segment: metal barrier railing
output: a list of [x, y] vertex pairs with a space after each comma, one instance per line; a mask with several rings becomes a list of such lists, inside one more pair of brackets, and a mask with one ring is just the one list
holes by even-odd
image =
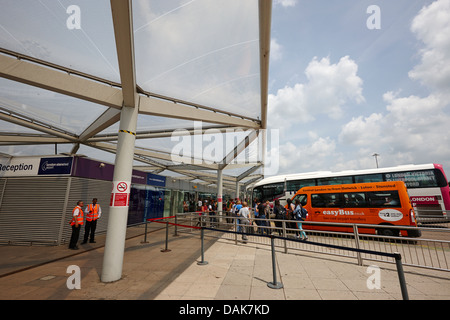
[[[185, 227], [191, 230], [200, 229], [201, 245], [201, 261], [197, 262], [198, 265], [207, 265], [208, 263], [204, 258], [204, 244], [205, 230], [213, 232], [218, 232], [223, 234], [246, 235], [251, 235], [244, 229], [239, 232], [237, 218], [234, 219], [236, 229], [232, 230], [224, 228], [220, 220], [216, 220], [214, 215], [212, 216], [203, 215], [195, 216], [194, 222], [192, 219], [188, 219], [184, 213], [184, 221], [180, 221], [180, 215], [174, 215], [175, 221], [176, 222], [172, 223], [175, 227], [175, 235], [178, 235], [178, 226]], [[388, 253], [362, 249], [358, 248], [347, 247], [308, 241], [308, 245], [338, 249], [358, 253], [367, 253], [373, 255], [378, 255], [393, 258], [395, 261], [403, 300], [408, 300], [409, 298], [402, 263], [402, 257], [400, 253]], [[306, 240], [292, 239], [273, 235], [270, 231], [266, 234], [262, 233], [257, 235], [252, 235], [259, 238], [270, 239], [272, 258], [272, 267], [273, 281], [267, 283], [268, 287], [275, 289], [283, 288], [283, 284], [277, 281], [275, 251], [275, 239], [291, 242], [303, 242]], [[168, 228], [169, 222], [166, 220], [166, 251], [168, 246]], [[208, 225], [208, 219], [209, 221], [209, 228]]]
[[[394, 226], [382, 225], [383, 230], [392, 230], [396, 232], [400, 230], [422, 231], [422, 237], [401, 237], [372, 234], [364, 234], [364, 229], [380, 229], [379, 225], [326, 223], [303, 221], [302, 223], [309, 238], [309, 241], [292, 241], [298, 231], [294, 221], [288, 220], [262, 219], [250, 219], [260, 224], [247, 226], [247, 231], [248, 242], [264, 245], [271, 245], [267, 238], [255, 236], [265, 232], [266, 235], [278, 235], [275, 242], [275, 246], [280, 247], [286, 253], [291, 250], [297, 250], [317, 253], [355, 258], [358, 264], [362, 265], [364, 260], [378, 261], [382, 262], [393, 263], [393, 261], [383, 256], [371, 254], [371, 251], [393, 254], [397, 252], [401, 254], [405, 266], [417, 267], [450, 272], [450, 240], [450, 230], [445, 228], [422, 228], [401, 226]], [[175, 215], [175, 232], [193, 232], [192, 227], [200, 228], [204, 227], [209, 228], [207, 237], [218, 237], [232, 241], [236, 244], [244, 240], [239, 239], [242, 234], [238, 217], [222, 215], [203, 215], [196, 212]], [[346, 227], [349, 232], [341, 232], [321, 230], [310, 230], [305, 228], [314, 226], [312, 225], [324, 227]], [[233, 230], [237, 232], [222, 234], [222, 230]], [[313, 242], [323, 244], [328, 246], [313, 246]], [[178, 231], [180, 226], [190, 227], [182, 231]], [[363, 251], [347, 250], [342, 248], [351, 248]]]
[[445, 210], [435, 209], [429, 209], [425, 207], [414, 207], [414, 210], [417, 223], [419, 226], [428, 227], [426, 226], [447, 227], [447, 229], [450, 225], [450, 212]]

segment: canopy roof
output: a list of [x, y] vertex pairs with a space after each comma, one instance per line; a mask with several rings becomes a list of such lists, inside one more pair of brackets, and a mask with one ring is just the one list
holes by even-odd
[[25, 1], [3, 0], [0, 15], [0, 154], [4, 156], [44, 155], [56, 153], [85, 155], [89, 157], [113, 163], [117, 140], [121, 109], [123, 105], [139, 108], [138, 128], [136, 134], [135, 167], [141, 170], [214, 184], [218, 169], [224, 169], [224, 187], [235, 187], [237, 181], [245, 185], [261, 177], [261, 141], [266, 126], [268, 71], [270, 42], [271, 0], [128, 0], [66, 0], [53, 0]]

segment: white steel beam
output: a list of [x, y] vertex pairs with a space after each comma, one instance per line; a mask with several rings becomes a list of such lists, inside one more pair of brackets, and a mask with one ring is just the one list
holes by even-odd
[[20, 60], [14, 57], [4, 55], [0, 55], [0, 77], [6, 78], [15, 81], [74, 97], [111, 107], [120, 108], [123, 100], [121, 90], [100, 82], [85, 78], [37, 64], [26, 60]]
[[134, 41], [132, 23], [132, 11], [131, 0], [111, 0], [111, 9], [113, 21], [116, 47], [123, 95], [123, 104], [129, 107], [133, 107], [137, 106], [138, 98], [136, 82], [135, 57], [134, 54]]
[[[128, 81], [133, 77], [125, 71], [124, 80], [126, 79], [127, 88], [123, 94], [127, 94], [126, 101], [122, 94], [122, 90], [102, 82], [78, 75], [74, 75], [68, 72], [42, 65], [37, 62], [25, 60], [21, 60], [15, 57], [4, 55], [0, 55], [0, 77], [5, 78], [59, 93], [118, 109], [122, 108], [122, 103], [128, 103], [139, 100], [139, 113], [164, 117], [204, 122], [246, 128], [253, 128], [257, 129], [261, 127], [261, 122], [230, 114], [209, 108], [187, 103], [186, 104], [155, 97], [142, 95], [134, 96], [131, 89], [134, 85], [129, 85]], [[131, 63], [123, 62], [119, 66], [127, 71]]]
[[65, 139], [68, 142], [76, 142], [77, 137], [68, 134], [51, 128], [41, 124], [34, 121], [29, 120], [24, 117], [14, 116], [16, 115], [1, 113], [0, 111], [0, 120], [3, 120], [12, 123], [35, 130], [49, 134], [53, 136]]
[[201, 109], [194, 106], [186, 105], [170, 101], [140, 95], [139, 111], [141, 114], [145, 114], [173, 118], [188, 120], [201, 121], [211, 123], [256, 129], [260, 127], [260, 123], [256, 121], [253, 121], [226, 114], [208, 110]]
[[268, 95], [269, 62], [270, 58], [271, 24], [272, 0], [259, 0], [259, 32], [260, 54], [260, 69], [261, 103], [261, 128], [266, 130], [267, 124], [267, 117]]
[[[92, 137], [97, 133], [102, 131], [110, 126], [120, 120], [120, 110], [115, 109], [113, 108], [109, 108], [99, 117], [87, 127], [79, 137], [79, 141], [85, 141]], [[116, 134], [114, 140], [117, 140], [118, 135]]]
[[259, 134], [259, 130], [251, 130], [251, 131], [248, 136], [247, 136], [229, 153], [227, 155], [222, 161], [219, 169], [223, 169], [228, 166], [231, 162], [232, 161], [252, 143], [257, 138]]
[[0, 145], [21, 145], [44, 144], [53, 144], [57, 143], [59, 144], [70, 143], [74, 142], [63, 138], [52, 137], [48, 136], [38, 135], [22, 135], [24, 134], [16, 135], [0, 134]]

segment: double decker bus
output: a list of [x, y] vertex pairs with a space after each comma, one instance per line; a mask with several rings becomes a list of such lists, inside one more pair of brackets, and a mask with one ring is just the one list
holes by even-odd
[[299, 189], [309, 186], [313, 186], [347, 184], [388, 181], [403, 181], [408, 189], [408, 193], [416, 214], [416, 218], [422, 223], [433, 222], [446, 222], [450, 219], [450, 215], [447, 215], [447, 211], [450, 211], [450, 191], [448, 182], [442, 165], [438, 164], [425, 164], [421, 165], [405, 165], [394, 167], [360, 170], [352, 170], [337, 172], [326, 171], [275, 176], [266, 178], [256, 183], [252, 187], [252, 196], [253, 200], [258, 199], [262, 201], [268, 200], [271, 202], [278, 198], [281, 204], [286, 204], [286, 200], [294, 195]]

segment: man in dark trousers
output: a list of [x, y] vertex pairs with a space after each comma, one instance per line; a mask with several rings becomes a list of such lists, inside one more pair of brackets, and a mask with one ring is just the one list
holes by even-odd
[[97, 198], [92, 199], [92, 204], [90, 204], [86, 207], [85, 211], [86, 217], [86, 221], [84, 239], [82, 243], [83, 244], [87, 243], [89, 237], [90, 239], [90, 243], [95, 243], [95, 233], [97, 222], [97, 221], [101, 216], [101, 208], [100, 206], [97, 202]]
[[69, 249], [75, 250], [79, 249], [77, 245], [78, 240], [81, 227], [83, 225], [84, 219], [83, 209], [82, 208], [84, 205], [83, 201], [77, 201], [77, 206], [73, 209], [72, 214], [72, 218], [70, 224], [72, 227], [72, 233], [69, 245]]

